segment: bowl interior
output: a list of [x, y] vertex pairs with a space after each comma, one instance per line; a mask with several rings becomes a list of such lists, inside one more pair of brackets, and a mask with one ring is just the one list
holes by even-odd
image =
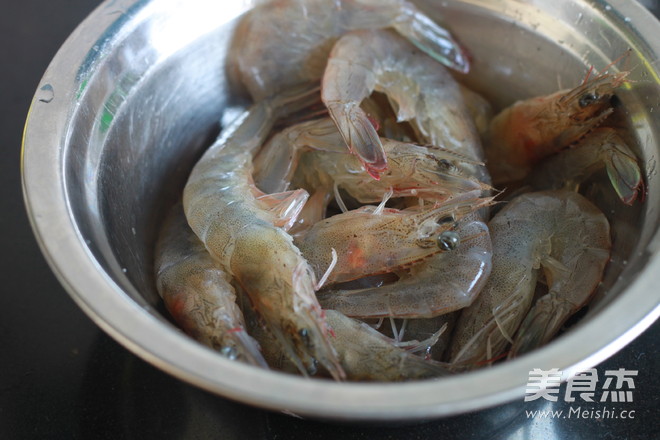
[[[69, 208], [79, 235], [100, 268], [119, 288], [117, 294], [126, 296], [166, 326], [171, 326], [160, 304], [153, 278], [153, 248], [162, 217], [179, 196], [188, 174], [198, 157], [222, 128], [222, 114], [233, 105], [246, 103], [240, 87], [228, 82], [224, 64], [236, 17], [246, 5], [230, 9], [205, 0], [183, 13], [172, 13], [175, 1], [133, 3], [91, 48], [86, 63], [80, 67], [77, 79], [76, 106], [71, 115], [62, 165]], [[456, 77], [489, 99], [497, 110], [519, 99], [579, 85], [591, 65], [598, 71], [633, 48], [612, 70], [630, 70], [630, 83], [619, 89], [615, 120], [628, 129], [630, 144], [645, 165], [647, 193], [645, 201], [626, 208], [618, 202], [604, 175], [597, 177], [587, 190], [611, 221], [614, 243], [612, 258], [595, 303], [571, 331], [577, 331], [622, 294], [643, 269], [649, 257], [647, 246], [658, 227], [659, 190], [655, 167], [659, 146], [659, 94], [658, 64], [648, 57], [653, 54], [628, 18], [598, 2], [588, 2], [442, 1], [417, 2], [427, 14], [446, 23], [470, 51], [474, 66], [469, 75]]]

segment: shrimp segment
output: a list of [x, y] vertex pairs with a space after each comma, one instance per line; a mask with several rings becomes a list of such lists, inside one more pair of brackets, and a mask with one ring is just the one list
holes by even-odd
[[576, 188], [583, 181], [598, 170], [605, 168], [614, 189], [622, 202], [631, 206], [642, 190], [643, 180], [641, 171], [636, 156], [613, 128], [602, 127], [595, 130], [587, 135], [573, 147], [565, 150], [545, 160], [537, 166], [532, 174], [531, 183], [535, 188], [542, 189]]
[[616, 88], [625, 82], [626, 72], [612, 74], [602, 74], [573, 89], [560, 91], [546, 96], [541, 96], [517, 102], [495, 116], [490, 125], [486, 152], [488, 165], [496, 184], [519, 180], [525, 177], [535, 163], [577, 141], [601, 123], [614, 111], [609, 101]]
[[[322, 81], [322, 99], [349, 149], [359, 156], [367, 171], [375, 178], [387, 168], [386, 156], [375, 128], [360, 104], [374, 91], [385, 93], [396, 110], [399, 121], [410, 121], [419, 133], [419, 137], [433, 145], [440, 145], [479, 162], [483, 157], [478, 134], [463, 100], [460, 88], [447, 70], [438, 63], [419, 51], [407, 41], [395, 33], [387, 30], [355, 31], [342, 36], [333, 47]], [[467, 166], [470, 175], [487, 182], [485, 170]]]
[[439, 253], [412, 267], [407, 272], [400, 272], [400, 279], [396, 282], [378, 287], [355, 290], [338, 290], [325, 292], [318, 298], [324, 308], [337, 310], [349, 316], [365, 318], [370, 317], [429, 318], [448, 313], [469, 306], [480, 292], [489, 276], [491, 269], [492, 248], [487, 226], [479, 220], [478, 214], [472, 214], [459, 223], [455, 231], [461, 239], [459, 246], [451, 252]]
[[318, 81], [322, 76], [330, 50], [337, 38], [348, 31], [360, 29], [375, 29], [392, 27], [427, 53], [443, 63], [462, 72], [469, 71], [469, 61], [463, 49], [445, 29], [424, 15], [411, 2], [404, 0], [274, 0], [254, 7], [243, 16], [236, 30], [229, 61], [234, 76], [242, 81], [255, 101], [260, 100], [301, 83]]
[[[463, 311], [455, 329], [451, 349], [452, 363], [474, 366], [498, 358], [515, 338], [519, 327], [530, 309], [540, 269], [543, 269], [552, 304], [568, 301], [573, 304], [578, 298], [588, 298], [601, 280], [604, 268], [609, 258], [611, 246], [609, 224], [604, 215], [581, 195], [570, 191], [561, 190], [525, 194], [516, 198], [502, 209], [489, 223], [493, 245], [493, 268], [487, 283], [473, 304]], [[558, 329], [555, 325], [545, 325], [553, 320], [552, 316], [540, 313], [543, 317], [533, 318], [533, 323], [518, 335], [534, 335], [533, 341], [546, 341], [551, 334], [540, 329]], [[562, 314], [561, 321], [568, 315]]]
[[196, 164], [185, 187], [183, 200], [186, 216], [193, 231], [202, 240], [212, 256], [226, 272], [232, 275], [249, 295], [252, 304], [268, 329], [276, 338], [287, 355], [303, 374], [315, 370], [317, 362], [324, 366], [335, 379], [344, 379], [344, 374], [330, 341], [326, 323], [314, 293], [315, 278], [312, 270], [293, 243], [291, 237], [282, 229], [273, 225], [279, 219], [256, 197], [251, 178], [253, 153], [261, 146], [277, 118], [305, 107], [318, 98], [307, 89], [296, 89], [253, 105], [231, 129], [225, 131]]
[[268, 368], [257, 343], [246, 332], [243, 316], [236, 302], [236, 295], [230, 283], [230, 277], [216, 265], [203, 245], [188, 226], [181, 204], [177, 204], [172, 209], [163, 226], [156, 248], [156, 260], [155, 264], [157, 289], [169, 311], [175, 320], [187, 334], [231, 359], [237, 359], [255, 365]]
[[462, 200], [453, 200], [437, 206], [420, 208], [414, 207], [401, 210], [376, 208], [372, 206], [367, 206], [330, 217], [314, 225], [297, 243], [301, 251], [319, 276], [329, 267], [333, 248], [339, 256], [338, 262], [333, 267], [328, 279], [328, 284], [349, 281], [366, 276], [390, 272], [412, 265], [423, 259], [440, 252], [453, 250], [457, 244], [454, 239], [458, 237], [452, 230], [456, 221], [473, 212], [492, 203], [492, 198], [479, 199], [475, 194]]

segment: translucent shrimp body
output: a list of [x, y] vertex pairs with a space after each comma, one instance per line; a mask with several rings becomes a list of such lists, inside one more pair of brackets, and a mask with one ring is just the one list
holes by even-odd
[[592, 79], [571, 90], [564, 90], [548, 95], [517, 102], [499, 113], [491, 121], [486, 149], [488, 167], [496, 184], [519, 180], [526, 176], [534, 164], [541, 159], [559, 151], [577, 141], [601, 123], [613, 111], [610, 100], [616, 88], [624, 83], [627, 72], [613, 74], [603, 74]]
[[[493, 246], [493, 268], [487, 283], [474, 303], [463, 311], [455, 329], [451, 349], [452, 363], [475, 366], [495, 359], [502, 355], [517, 335], [544, 335], [533, 340], [547, 341], [550, 335], [548, 329], [557, 330], [556, 321], [563, 322], [567, 316], [564, 305], [574, 311], [577, 304], [589, 297], [601, 280], [604, 268], [609, 258], [611, 246], [609, 224], [604, 215], [581, 195], [570, 191], [561, 190], [525, 194], [516, 198], [501, 210], [489, 223]], [[548, 301], [563, 313], [560, 317], [542, 313], [524, 330], [517, 330], [531, 307], [539, 272], [542, 268], [549, 291]]]
[[546, 159], [535, 168], [530, 180], [533, 186], [538, 189], [576, 188], [591, 175], [599, 170], [606, 169], [612, 186], [623, 203], [631, 206], [642, 190], [643, 184], [642, 174], [636, 157], [615, 129], [606, 127], [601, 127], [588, 134], [576, 145]]
[[473, 214], [461, 221], [455, 231], [462, 241], [457, 248], [450, 252], [436, 254], [405, 272], [400, 272], [398, 281], [378, 287], [355, 290], [340, 290], [325, 292], [319, 298], [324, 308], [337, 310], [349, 316], [366, 318], [372, 317], [429, 318], [445, 314], [468, 306], [474, 301], [486, 282], [491, 270], [492, 248], [488, 228], [479, 218], [477, 214]]
[[[385, 154], [375, 128], [360, 105], [374, 90], [386, 94], [396, 112], [399, 121], [409, 121], [419, 133], [418, 137], [431, 145], [439, 145], [477, 161], [483, 158], [479, 136], [469, 112], [464, 104], [461, 89], [446, 69], [394, 32], [385, 30], [355, 31], [342, 36], [333, 47], [322, 81], [322, 99], [342, 135], [345, 142], [362, 160], [368, 172], [376, 176], [387, 168]], [[488, 178], [483, 167], [471, 166], [466, 168], [470, 175], [488, 183]]]
[[[317, 362], [324, 366], [337, 380], [345, 376], [331, 345], [322, 312], [314, 293], [315, 278], [312, 270], [293, 243], [292, 238], [281, 228], [273, 225], [282, 219], [268, 209], [264, 200], [255, 195], [251, 177], [252, 155], [263, 143], [277, 117], [306, 106], [313, 96], [297, 90], [257, 103], [206, 152], [194, 168], [184, 190], [184, 209], [190, 226], [222, 268], [237, 280], [249, 296], [252, 304], [268, 329], [276, 338], [287, 355], [303, 373], [314, 370]], [[278, 208], [277, 212], [289, 217], [297, 209], [282, 210]]]
[[367, 174], [359, 160], [345, 149], [341, 136], [330, 118], [324, 118], [295, 125], [284, 130], [272, 137], [255, 159], [255, 178], [258, 186], [269, 191], [285, 191], [292, 180], [295, 187], [332, 189], [335, 184], [361, 203], [378, 203], [390, 190], [393, 197], [417, 197], [433, 201], [442, 201], [456, 195], [471, 191], [488, 190], [489, 186], [461, 173], [456, 164], [471, 163], [459, 154], [442, 148], [427, 147], [381, 138], [383, 148], [389, 158], [389, 169], [376, 180]]
[[176, 204], [165, 222], [160, 234], [155, 253], [156, 284], [158, 291], [171, 315], [185, 332], [200, 342], [216, 350], [226, 357], [243, 361], [255, 365], [268, 368], [266, 362], [260, 353], [258, 344], [246, 332], [243, 316], [236, 302], [236, 294], [230, 283], [230, 277], [217, 266], [203, 245], [188, 226], [181, 204]]
[[405, 0], [273, 0], [259, 5], [246, 13], [237, 27], [229, 59], [230, 68], [234, 69], [234, 75], [243, 82], [255, 101], [262, 99], [301, 83], [318, 81], [322, 76], [330, 50], [337, 38], [348, 31], [360, 29], [374, 29], [392, 27], [429, 54], [449, 66], [462, 72], [467, 72], [469, 68], [468, 60], [462, 49], [447, 31], [420, 12], [413, 4]]
[[410, 266], [439, 252], [452, 251], [457, 244], [458, 236], [452, 232], [456, 221], [491, 203], [491, 198], [480, 199], [474, 193], [471, 197], [458, 201], [451, 200], [436, 207], [415, 207], [399, 210], [368, 206], [333, 216], [316, 223], [297, 243], [304, 256], [319, 276], [331, 267], [333, 250], [338, 254], [338, 260], [332, 267], [327, 280], [327, 284], [349, 281], [368, 276], [390, 272]]

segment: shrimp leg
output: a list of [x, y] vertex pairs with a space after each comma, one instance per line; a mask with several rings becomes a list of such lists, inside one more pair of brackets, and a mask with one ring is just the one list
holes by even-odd
[[305, 107], [319, 99], [307, 88], [296, 88], [255, 104], [210, 147], [195, 166], [184, 189], [183, 203], [187, 219], [195, 234], [202, 240], [212, 256], [227, 273], [231, 274], [247, 293], [254, 308], [287, 355], [303, 374], [315, 370], [318, 362], [338, 381], [345, 377], [331, 343], [323, 313], [314, 294], [315, 279], [313, 271], [294, 244], [290, 235], [273, 224], [279, 219], [256, 197], [252, 177], [252, 156], [263, 143], [277, 119]]
[[217, 266], [203, 245], [190, 229], [186, 221], [181, 204], [177, 203], [172, 209], [162, 228], [156, 247], [156, 280], [157, 290], [163, 299], [168, 310], [184, 331], [194, 338], [231, 359], [238, 359], [257, 366], [269, 368], [260, 352], [258, 344], [246, 332], [243, 316], [236, 302], [236, 296], [228, 275]]

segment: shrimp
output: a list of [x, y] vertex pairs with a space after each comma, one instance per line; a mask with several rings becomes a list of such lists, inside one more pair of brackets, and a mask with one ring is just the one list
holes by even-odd
[[573, 147], [563, 150], [559, 153], [544, 160], [535, 168], [530, 180], [533, 187], [540, 189], [576, 188], [593, 173], [605, 168], [611, 183], [619, 198], [625, 205], [632, 205], [637, 198], [643, 187], [643, 180], [641, 171], [636, 157], [615, 129], [606, 127], [601, 127], [588, 134]]
[[303, 374], [316, 369], [316, 364], [321, 363], [337, 381], [345, 377], [331, 343], [323, 313], [315, 296], [315, 277], [311, 268], [294, 245], [292, 239], [282, 228], [275, 226], [282, 215], [290, 220], [280, 222], [290, 226], [295, 209], [277, 210], [283, 214], [276, 216], [267, 207], [264, 199], [256, 197], [251, 179], [252, 169], [252, 156], [263, 143], [274, 123], [279, 117], [300, 109], [317, 99], [309, 90], [298, 88], [254, 104], [231, 128], [225, 131], [196, 164], [184, 189], [183, 203], [187, 219], [194, 232], [202, 240], [212, 256], [244, 289], [267, 328], [274, 335], [285, 352]]
[[254, 7], [243, 16], [236, 29], [229, 56], [230, 74], [243, 83], [255, 102], [302, 83], [313, 82], [321, 79], [329, 53], [336, 39], [346, 32], [358, 29], [372, 29], [392, 27], [415, 44], [419, 48], [448, 66], [466, 74], [469, 69], [469, 60], [464, 50], [445, 29], [428, 18], [410, 2], [405, 0], [275, 0]]
[[392, 197], [417, 197], [435, 201], [442, 201], [458, 194], [481, 190], [490, 190], [489, 186], [461, 173], [456, 164], [471, 162], [459, 154], [439, 147], [427, 147], [381, 138], [384, 149], [390, 159], [389, 170], [377, 181], [368, 175], [357, 158], [345, 150], [340, 134], [330, 118], [324, 118], [291, 126], [275, 135], [264, 147], [255, 159], [255, 179], [258, 186], [269, 191], [285, 191], [293, 179], [295, 186], [310, 188], [325, 188], [330, 191], [336, 185], [361, 203], [379, 202], [387, 192], [392, 191]]
[[610, 101], [616, 88], [625, 82], [627, 71], [613, 74], [601, 74], [573, 89], [560, 91], [549, 95], [536, 97], [517, 102], [496, 115], [490, 123], [486, 152], [487, 163], [495, 184], [517, 181], [525, 177], [534, 165], [545, 157], [557, 152], [582, 138], [586, 134], [604, 121], [613, 111]]
[[155, 264], [157, 289], [171, 315], [186, 333], [230, 359], [237, 359], [254, 365], [269, 368], [260, 351], [257, 342], [246, 333], [243, 316], [236, 302], [236, 295], [230, 283], [230, 278], [211, 258], [204, 246], [189, 228], [180, 202], [172, 209], [162, 228], [155, 252], [156, 260]]
[[[349, 380], [361, 381], [396, 381], [442, 377], [449, 373], [448, 364], [426, 360], [411, 353], [416, 350], [425, 351], [435, 343], [439, 336], [437, 331], [425, 341], [406, 341], [403, 345], [409, 348], [400, 348], [394, 340], [385, 336], [364, 323], [347, 317], [333, 310], [326, 310], [326, 318], [335, 336], [333, 344], [337, 351], [339, 360]], [[245, 316], [254, 326], [251, 330], [264, 348], [264, 355], [272, 368], [289, 373], [296, 373], [295, 368], [287, 357], [283, 354], [271, 335], [263, 331], [250, 317], [249, 312]]]
[[[372, 176], [377, 177], [387, 168], [386, 156], [376, 130], [365, 111], [359, 105], [374, 91], [385, 93], [396, 110], [399, 121], [409, 121], [418, 133], [419, 138], [432, 145], [439, 145], [468, 157], [479, 163], [483, 158], [479, 136], [470, 114], [463, 101], [460, 87], [445, 68], [434, 60], [417, 50], [404, 39], [395, 33], [387, 30], [356, 31], [343, 35], [332, 49], [322, 81], [322, 99], [349, 149], [359, 156], [366, 169]], [[478, 165], [465, 165], [468, 175], [485, 182], [489, 181], [485, 167]]]
[[453, 252], [438, 253], [406, 271], [397, 272], [400, 277], [398, 281], [378, 287], [354, 290], [332, 290], [319, 295], [319, 300], [324, 308], [337, 310], [349, 316], [365, 318], [369, 317], [430, 318], [452, 312], [468, 306], [474, 301], [486, 282], [491, 270], [491, 260], [493, 253], [488, 228], [475, 212], [459, 222], [454, 231], [461, 240], [460, 244]]
[[366, 324], [347, 317], [341, 313], [327, 309], [326, 314], [328, 322], [336, 335], [334, 344], [339, 354], [340, 361], [348, 376], [354, 380], [395, 381], [441, 377], [450, 374], [446, 366], [438, 362], [426, 360], [396, 346], [394, 342]]
[[[582, 195], [566, 190], [527, 193], [516, 198], [501, 210], [489, 223], [493, 244], [493, 268], [487, 283], [473, 304], [463, 311], [455, 328], [451, 348], [451, 363], [475, 366], [495, 360], [504, 353], [531, 307], [540, 268], [548, 285], [550, 304], [567, 303], [571, 311], [575, 311], [575, 305], [589, 297], [601, 280], [605, 265], [609, 259], [611, 244], [609, 224], [604, 215]], [[556, 322], [562, 322], [569, 315], [563, 306], [557, 306], [557, 311], [563, 314], [555, 318], [541, 313], [523, 334], [530, 335], [535, 342], [547, 341], [557, 329]]]
[[[492, 198], [480, 198], [473, 194], [461, 200], [453, 199], [443, 204], [436, 206], [413, 207], [402, 210], [384, 208], [382, 204], [378, 207], [367, 206], [330, 217], [314, 225], [297, 243], [302, 253], [319, 276], [332, 268], [327, 277], [327, 284], [350, 281], [366, 276], [390, 272], [412, 265], [439, 252], [453, 251], [458, 245], [460, 238], [453, 230], [455, 221], [492, 203]], [[332, 263], [333, 251], [338, 255], [337, 261]]]

